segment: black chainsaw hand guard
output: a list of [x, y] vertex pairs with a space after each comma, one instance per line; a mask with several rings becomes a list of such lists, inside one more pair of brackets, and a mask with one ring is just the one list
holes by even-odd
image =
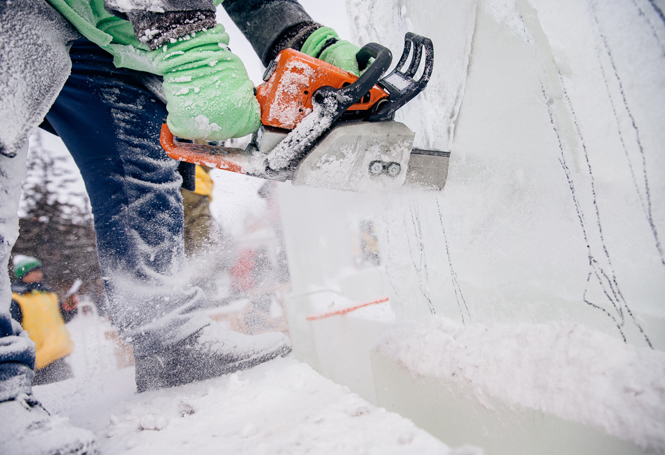
[[[369, 117], [368, 121], [379, 121], [392, 120], [396, 111], [420, 93], [427, 85], [432, 74], [434, 53], [432, 40], [409, 32], [405, 36], [405, 46], [401, 57], [393, 71], [377, 83], [390, 94], [389, 99], [377, 107], [376, 113]], [[425, 59], [423, 73], [419, 79], [415, 81], [414, 77], [418, 71], [423, 55]], [[404, 71], [409, 55], [412, 55], [408, 68]]]

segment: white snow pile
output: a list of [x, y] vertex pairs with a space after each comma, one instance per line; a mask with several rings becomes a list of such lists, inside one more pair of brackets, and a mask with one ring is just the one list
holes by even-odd
[[308, 366], [291, 359], [277, 359], [252, 369], [218, 378], [174, 388], [136, 394], [130, 368], [95, 378], [81, 378], [35, 388], [35, 393], [49, 411], [70, 418], [73, 424], [94, 431], [103, 454], [175, 455], [184, 453], [207, 454], [382, 454], [482, 455], [482, 450], [466, 446], [453, 450], [406, 419], [370, 404], [348, 390], [322, 377]]
[[430, 323], [400, 328], [381, 340], [375, 349], [380, 353], [394, 359], [414, 374], [441, 378], [471, 392], [482, 402], [483, 395], [493, 396], [512, 404], [518, 404], [595, 427], [622, 439], [632, 441], [642, 448], [660, 451], [665, 450], [665, 353], [647, 348], [636, 348], [608, 335], [590, 330], [576, 323], [552, 322], [547, 324], [495, 325], [470, 324], [465, 326], [443, 318], [435, 318]]
[[[234, 374], [206, 385], [196, 384], [187, 387], [148, 394], [128, 405], [121, 416], [113, 416], [106, 436], [110, 439], [109, 453], [133, 453], [167, 453], [175, 445], [179, 445], [191, 453], [215, 453], [222, 449], [227, 453], [363, 453], [368, 450], [374, 453], [444, 452], [439, 444], [433, 444], [433, 438], [411, 425], [403, 426], [405, 422], [397, 416], [372, 407], [355, 395], [339, 387], [321, 383], [327, 381], [302, 364], [290, 362], [281, 369], [262, 368], [262, 374]], [[369, 426], [376, 432], [372, 438], [365, 437]]]

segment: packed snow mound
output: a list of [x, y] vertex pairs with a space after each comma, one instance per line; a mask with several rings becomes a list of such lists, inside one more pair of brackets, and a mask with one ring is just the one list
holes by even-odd
[[19, 395], [15, 400], [5, 401], [0, 404], [0, 418], [3, 423], [0, 427], [1, 453], [6, 454], [39, 455], [58, 453], [59, 454], [97, 454], [94, 436], [91, 432], [72, 426], [66, 418], [55, 416], [51, 417], [40, 405], [36, 403], [27, 395]]
[[554, 414], [560, 417], [596, 427], [622, 439], [630, 440], [645, 449], [661, 451], [665, 450], [665, 353], [647, 348], [633, 347], [613, 337], [574, 323], [553, 322], [545, 324], [495, 325], [472, 324], [464, 325], [442, 318], [434, 318], [430, 323], [400, 328], [388, 335], [375, 347], [378, 352], [392, 358], [416, 375], [439, 377], [473, 393], [483, 404], [485, 396], [493, 396], [507, 402]]
[[222, 453], [245, 454], [393, 454], [482, 455], [482, 450], [466, 447], [451, 451], [441, 442], [406, 419], [370, 404], [348, 390], [322, 377], [308, 366], [291, 359], [277, 359], [246, 371], [174, 388], [136, 394], [130, 368], [95, 378], [83, 378], [34, 388], [35, 392], [50, 412], [70, 416], [73, 423], [96, 432], [101, 450], [106, 455], [119, 454], [166, 455], [188, 453], [205, 454]]

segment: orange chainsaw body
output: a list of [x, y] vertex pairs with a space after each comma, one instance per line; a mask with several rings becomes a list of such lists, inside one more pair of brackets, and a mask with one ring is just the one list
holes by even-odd
[[449, 151], [412, 149], [415, 134], [405, 125], [394, 120], [394, 113], [421, 92], [430, 80], [433, 67], [433, 45], [430, 39], [407, 32], [403, 52], [396, 67], [385, 76], [393, 60], [390, 50], [376, 43], [368, 43], [355, 54], [359, 65], [366, 68], [360, 77], [298, 51], [286, 48], [269, 64], [261, 84], [255, 91], [260, 106], [262, 126], [252, 137], [245, 149], [226, 147], [215, 142], [181, 140], [175, 137], [164, 123], [159, 141], [169, 156], [183, 162], [201, 164], [229, 171], [276, 181], [290, 181], [294, 184], [354, 191], [398, 188], [404, 185], [426, 188], [442, 189], [447, 176]]
[[[281, 51], [266, 72], [265, 82], [258, 87], [256, 95], [261, 107], [261, 120], [263, 125], [290, 130], [294, 129], [303, 118], [313, 110], [312, 97], [317, 90], [325, 85], [338, 89], [354, 83], [359, 78], [351, 73], [308, 55], [292, 49], [286, 49]], [[371, 108], [380, 100], [389, 96], [384, 90], [375, 85], [360, 101], [350, 107], [348, 111], [365, 111]]]
[[[313, 110], [312, 97], [316, 90], [324, 86], [330, 86], [338, 90], [354, 82], [359, 78], [351, 73], [308, 55], [292, 49], [286, 49], [281, 51], [266, 72], [266, 81], [257, 88], [256, 96], [261, 108], [262, 125], [288, 130], [294, 129], [303, 118]], [[239, 173], [246, 173], [249, 165], [247, 156], [241, 149], [222, 148], [210, 145], [177, 142], [165, 122], [162, 128], [160, 140], [161, 144], [171, 158], [190, 163], [201, 164]], [[351, 106], [350, 111], [365, 111], [371, 108], [380, 100], [390, 96], [384, 90], [375, 85], [359, 102]]]
[[165, 122], [161, 127], [160, 143], [169, 156], [176, 160], [194, 164], [207, 166], [238, 173], [246, 173], [248, 166], [248, 160], [246, 155], [242, 149], [226, 148], [214, 145], [178, 142]]

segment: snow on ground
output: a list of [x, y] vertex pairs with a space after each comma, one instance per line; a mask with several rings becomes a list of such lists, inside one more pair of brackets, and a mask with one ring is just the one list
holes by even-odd
[[545, 324], [458, 324], [449, 319], [436, 317], [430, 322], [393, 331], [376, 346], [377, 351], [392, 358], [417, 375], [438, 377], [456, 384], [463, 390], [470, 390], [482, 402], [485, 394], [513, 403], [555, 414], [563, 418], [590, 425], [623, 439], [632, 441], [641, 447], [657, 451], [665, 451], [665, 353], [648, 348], [631, 346], [609, 335], [588, 329], [577, 323], [552, 322]]
[[401, 416], [373, 406], [348, 389], [321, 376], [307, 365], [290, 358], [280, 358], [249, 370], [179, 387], [137, 394], [134, 381], [134, 367], [116, 369], [111, 343], [102, 335], [112, 327], [93, 313], [80, 315], [68, 324], [76, 349], [68, 359], [77, 377], [63, 382], [35, 387], [33, 392], [49, 412], [70, 418], [73, 424], [95, 432], [104, 455], [121, 454], [164, 455], [188, 453], [205, 454], [223, 453], [244, 454], [443, 454], [470, 455], [483, 453], [477, 449], [466, 447], [452, 451], [443, 443]]
[[178, 454], [182, 453], [289, 454], [313, 453], [322, 454], [444, 454], [451, 453], [444, 444], [402, 417], [371, 405], [344, 387], [335, 384], [316, 373], [308, 366], [288, 358], [273, 361], [250, 370], [176, 388], [137, 394], [133, 382], [133, 368], [116, 371], [90, 383], [77, 379], [35, 388], [35, 394], [49, 411], [70, 417], [74, 424], [90, 429], [97, 434], [103, 454]]

